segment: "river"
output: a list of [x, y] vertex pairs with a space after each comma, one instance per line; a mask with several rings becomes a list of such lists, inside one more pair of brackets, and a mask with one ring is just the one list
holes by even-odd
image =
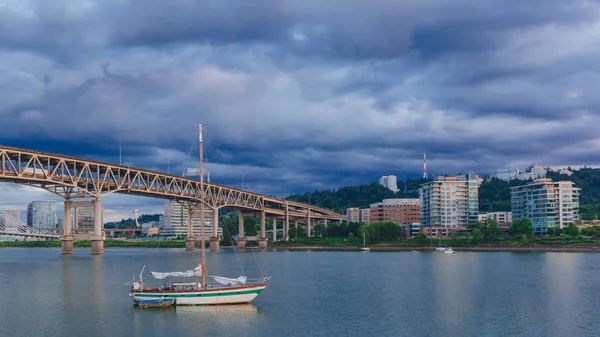
[[[188, 270], [197, 264], [199, 253], [187, 253], [180, 249], [161, 249], [107, 248], [104, 255], [92, 256], [89, 249], [76, 249], [72, 256], [62, 256], [59, 249], [37, 248], [0, 248], [0, 336], [331, 336], [577, 336], [596, 335], [600, 325], [597, 315], [600, 311], [600, 253], [578, 253], [460, 252], [452, 255], [432, 252], [397, 252], [249, 251], [236, 253], [230, 249], [207, 254], [207, 274], [234, 277], [241, 275], [241, 268], [248, 277], [260, 277], [262, 272], [272, 277], [270, 284], [250, 305], [209, 307], [178, 307], [174, 309], [141, 309], [133, 306], [126, 283], [146, 264], [146, 271]], [[161, 284], [145, 274], [146, 283]]]

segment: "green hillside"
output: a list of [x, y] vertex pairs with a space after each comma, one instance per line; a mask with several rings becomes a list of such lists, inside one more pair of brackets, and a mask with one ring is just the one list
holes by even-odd
[[[370, 204], [378, 202], [386, 198], [418, 197], [418, 187], [426, 180], [418, 179], [408, 179], [406, 189], [403, 182], [398, 183], [399, 192], [395, 193], [377, 183], [373, 183], [366, 185], [344, 187], [336, 190], [324, 190], [301, 194], [291, 195], [286, 199], [307, 203], [341, 212], [350, 207], [368, 208]], [[572, 170], [572, 175], [559, 174], [555, 172], [548, 172], [547, 177], [557, 181], [562, 180], [573, 181], [576, 187], [582, 188], [580, 199], [580, 211], [582, 219], [593, 219], [600, 216], [600, 169], [590, 168], [583, 168], [578, 170]], [[522, 185], [530, 181], [514, 180], [509, 182], [496, 179], [482, 182], [479, 191], [479, 204], [480, 212], [511, 211], [510, 187]]]

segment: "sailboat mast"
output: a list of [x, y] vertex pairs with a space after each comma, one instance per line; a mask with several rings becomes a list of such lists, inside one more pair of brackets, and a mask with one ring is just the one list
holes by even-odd
[[204, 233], [205, 229], [204, 201], [203, 199], [204, 195], [204, 171], [203, 148], [202, 125], [203, 124], [199, 124], [199, 147], [200, 169], [200, 178], [201, 200], [200, 216], [201, 244], [201, 262], [202, 270], [201, 285], [203, 288], [206, 287], [206, 276], [205, 258], [206, 260], [205, 251], [205, 237]]

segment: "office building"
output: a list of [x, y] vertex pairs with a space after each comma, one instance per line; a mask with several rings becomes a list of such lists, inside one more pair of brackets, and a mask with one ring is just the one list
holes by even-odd
[[45, 233], [49, 233], [49, 231], [44, 231], [44, 229], [49, 229], [56, 228], [57, 224], [56, 203], [55, 201], [33, 201], [28, 205], [27, 216], [27, 225], [44, 232]]
[[370, 208], [366, 208], [364, 209], [360, 209], [360, 222], [366, 223], [367, 224], [371, 223], [371, 219], [370, 214], [371, 214], [371, 210]]
[[396, 198], [392, 199], [385, 199], [381, 202], [372, 204], [370, 206], [370, 219], [372, 223], [386, 221], [393, 222], [401, 226], [406, 226], [410, 223], [418, 223], [420, 220], [420, 201], [416, 198]]
[[382, 176], [379, 180], [379, 184], [380, 184], [394, 192], [398, 192], [397, 183], [397, 177], [393, 175], [390, 175], [386, 176]]
[[356, 222], [360, 222], [360, 209], [356, 207], [351, 207], [353, 208], [347, 208], [347, 214], [346, 212], [347, 218], [347, 222], [349, 223]]
[[459, 228], [466, 227], [469, 222], [478, 222], [478, 190], [481, 180], [477, 175], [472, 174], [457, 176], [439, 177], [435, 180], [421, 185], [419, 191], [420, 197], [421, 215], [420, 222], [422, 227]]
[[371, 223], [370, 216], [370, 210], [369, 208], [365, 209], [361, 209], [356, 207], [351, 207], [353, 208], [347, 208], [346, 211], [347, 219], [348, 223], [355, 222]]
[[546, 169], [539, 165], [533, 165], [526, 168], [525, 172], [520, 172], [518, 168], [499, 169], [489, 175], [488, 179], [496, 178], [501, 180], [508, 181], [515, 179], [524, 180], [534, 180], [540, 178], [544, 178], [547, 173]]
[[575, 223], [580, 219], [579, 214], [579, 200], [580, 188], [574, 187], [572, 182], [568, 181], [553, 182], [550, 178], [540, 178], [529, 184], [522, 186], [511, 187], [512, 215], [514, 220], [526, 218], [531, 221], [533, 228], [534, 234], [546, 234], [548, 227], [555, 227], [564, 228], [570, 223]]
[[75, 216], [73, 218], [74, 224], [73, 228], [77, 229], [88, 230], [93, 230], [94, 226], [94, 207], [77, 207], [74, 212]]
[[[164, 231], [160, 231], [170, 235], [187, 237], [188, 231], [188, 209], [184, 207], [181, 204], [174, 201], [169, 201], [165, 204], [164, 223]], [[204, 234], [206, 239], [213, 236], [212, 226], [213, 218], [213, 210], [207, 207], [205, 209]], [[198, 210], [193, 213], [192, 222], [192, 227], [193, 235], [199, 238], [201, 235], [201, 224], [200, 211]], [[223, 229], [219, 226], [217, 234], [221, 238], [223, 234]]]

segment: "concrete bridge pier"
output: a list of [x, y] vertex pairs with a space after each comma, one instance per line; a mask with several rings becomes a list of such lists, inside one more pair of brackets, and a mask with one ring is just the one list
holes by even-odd
[[[195, 249], [195, 238], [193, 234], [193, 214], [194, 210], [192, 208], [188, 208], [188, 230], [187, 237], [185, 241], [185, 251], [194, 251]], [[202, 222], [201, 225], [203, 225]]]
[[307, 211], [307, 237], [310, 238], [311, 236], [311, 223], [310, 208], [308, 208]]
[[284, 228], [284, 237], [285, 241], [288, 241], [289, 239], [289, 211], [287, 202], [286, 201], [285, 207], [285, 211]]
[[98, 197], [93, 201], [94, 211], [94, 230], [92, 238], [91, 236], [92, 246], [92, 254], [104, 254], [104, 239], [102, 230], [103, 224], [103, 217], [100, 197]]
[[245, 248], [246, 246], [246, 242], [244, 230], [244, 216], [240, 209], [238, 213], [239, 236], [239, 238], [237, 244], [239, 248]]
[[277, 240], [277, 218], [273, 218], [273, 226], [272, 224], [273, 230], [273, 242], [276, 242]]
[[61, 240], [61, 254], [73, 254], [73, 239], [71, 221], [71, 207], [70, 202], [67, 198], [64, 203], [64, 217], [63, 232], [63, 236]]
[[265, 221], [265, 210], [261, 210], [260, 217], [260, 221], [261, 221], [260, 225], [260, 229], [259, 248], [261, 248], [266, 249], [267, 247], [266, 230]]
[[220, 247], [220, 244], [218, 234], [218, 209], [217, 207], [213, 207], [213, 212], [212, 231], [212, 235], [210, 239], [210, 251], [219, 251]]

